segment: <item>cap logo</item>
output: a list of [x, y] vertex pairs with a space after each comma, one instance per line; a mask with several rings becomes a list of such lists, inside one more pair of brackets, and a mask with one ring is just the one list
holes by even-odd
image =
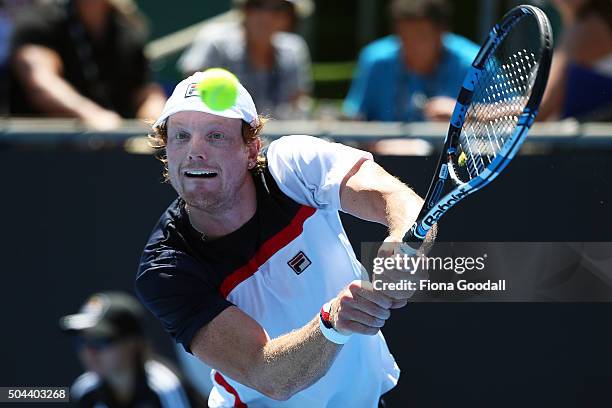
[[199, 96], [199, 93], [197, 87], [198, 84], [196, 83], [192, 83], [187, 86], [187, 87], [185, 95], [185, 98], [196, 96]]

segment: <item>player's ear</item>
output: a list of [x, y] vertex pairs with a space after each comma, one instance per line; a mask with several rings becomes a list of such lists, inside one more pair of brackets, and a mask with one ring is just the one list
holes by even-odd
[[259, 154], [261, 147], [261, 140], [259, 137], [255, 137], [254, 139], [248, 142], [246, 146], [247, 148], [249, 161], [255, 162]]

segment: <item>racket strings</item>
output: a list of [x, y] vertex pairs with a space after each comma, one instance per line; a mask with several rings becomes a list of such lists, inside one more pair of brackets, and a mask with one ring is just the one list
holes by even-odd
[[489, 57], [474, 90], [472, 103], [468, 109], [463, 127], [459, 139], [459, 144], [462, 152], [463, 160], [459, 160], [458, 178], [468, 181], [480, 175], [495, 159], [506, 143], [516, 127], [529, 98], [531, 86], [535, 80], [538, 69], [538, 50], [529, 49], [525, 47], [518, 49], [512, 46], [514, 42], [512, 38], [506, 38], [498, 47], [493, 55]]

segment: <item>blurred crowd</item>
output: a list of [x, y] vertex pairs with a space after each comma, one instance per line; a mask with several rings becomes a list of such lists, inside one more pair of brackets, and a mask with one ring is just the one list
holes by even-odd
[[[133, 0], [2, 0], [0, 4], [0, 110], [11, 117], [64, 117], [77, 119], [96, 130], [118, 129], [124, 119], [154, 120], [161, 111], [167, 95], [163, 87], [156, 83], [144, 50], [148, 39], [147, 21]], [[457, 92], [479, 47], [469, 39], [452, 32], [452, 3], [446, 0], [391, 0], [390, 5], [391, 35], [373, 41], [360, 51], [348, 94], [344, 95], [338, 119], [413, 122], [450, 120]], [[235, 73], [253, 97], [260, 112], [276, 119], [312, 118], [314, 99], [310, 52], [307, 43], [297, 32], [298, 23], [314, 13], [313, 0], [234, 0], [234, 6], [241, 14], [240, 21], [208, 25], [195, 35], [178, 60], [177, 69], [183, 76], [212, 67], [223, 67]], [[80, 312], [63, 318], [59, 326], [69, 334], [86, 372], [75, 381], [72, 394], [82, 399], [82, 407], [103, 403], [109, 406], [135, 406], [146, 401], [180, 397], [183, 406], [205, 406], [188, 380], [151, 353], [140, 321], [142, 309], [126, 294], [100, 293], [88, 299]], [[612, 0], [551, 0], [562, 18], [562, 35], [557, 39], [549, 83], [541, 107], [540, 120], [576, 119], [598, 121], [612, 120]], [[206, 370], [200, 363], [181, 349], [177, 349], [183, 368], [201, 393], [205, 394], [209, 386]], [[175, 386], [169, 391], [154, 387], [156, 382], [170, 382]]]
[[563, 28], [561, 36], [557, 40], [548, 84], [540, 110], [540, 118], [546, 120], [556, 120], [573, 117], [583, 121], [612, 121], [612, 0], [553, 0], [552, 2], [560, 14]]
[[[123, 118], [156, 119], [166, 98], [162, 87], [155, 83], [144, 49], [148, 39], [147, 22], [133, 0], [3, 0], [0, 9], [0, 109], [10, 116], [77, 118], [96, 130], [120, 128]], [[455, 98], [463, 77], [478, 49], [475, 43], [451, 31], [452, 2], [445, 0], [391, 0], [390, 6], [391, 35], [375, 40], [360, 51], [349, 91], [336, 116], [345, 119], [376, 121], [447, 121], [451, 115]], [[296, 31], [300, 21], [310, 17], [315, 9], [313, 0], [233, 0], [234, 8], [242, 13], [239, 21], [208, 25], [199, 32], [179, 58], [176, 68], [183, 76], [211, 67], [223, 67], [235, 73], [252, 94], [260, 112], [276, 119], [316, 118], [310, 55], [307, 43]], [[612, 0], [550, 0], [562, 18], [562, 34], [557, 40], [549, 85], [542, 105], [540, 120], [556, 120], [572, 117], [581, 120], [612, 120]]]

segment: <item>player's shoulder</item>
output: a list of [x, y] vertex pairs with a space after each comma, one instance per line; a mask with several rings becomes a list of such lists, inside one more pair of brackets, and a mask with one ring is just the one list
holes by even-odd
[[289, 174], [300, 174], [299, 178], [325, 174], [333, 168], [335, 163], [344, 160], [347, 156], [351, 156], [356, 150], [340, 143], [334, 143], [321, 138], [306, 135], [296, 134], [281, 137], [270, 144], [267, 149], [266, 156], [269, 170], [278, 183], [282, 184], [286, 181]]
[[70, 395], [72, 400], [81, 400], [85, 398], [89, 395], [96, 391], [101, 385], [102, 381], [98, 375], [92, 372], [86, 372], [76, 378], [70, 389]]
[[450, 55], [469, 64], [473, 61], [479, 50], [479, 46], [470, 40], [457, 34], [448, 32], [444, 34], [442, 41], [444, 47]]
[[149, 240], [154, 242], [161, 241], [167, 242], [171, 237], [168, 233], [169, 230], [180, 228], [182, 217], [182, 200], [179, 197], [170, 204], [160, 217], [153, 231], [152, 232]]
[[313, 154], [323, 149], [328, 149], [333, 146], [333, 144], [323, 139], [309, 135], [299, 134], [289, 135], [283, 136], [270, 143], [267, 149], [267, 154], [268, 160], [277, 158], [278, 157], [283, 157], [307, 154]]
[[143, 273], [155, 265], [166, 264], [170, 265], [179, 261], [177, 254], [187, 252], [188, 248], [184, 241], [184, 239], [187, 234], [186, 227], [183, 218], [181, 198], [177, 198], [162, 214], [149, 236], [141, 257], [137, 279], [139, 279]]

